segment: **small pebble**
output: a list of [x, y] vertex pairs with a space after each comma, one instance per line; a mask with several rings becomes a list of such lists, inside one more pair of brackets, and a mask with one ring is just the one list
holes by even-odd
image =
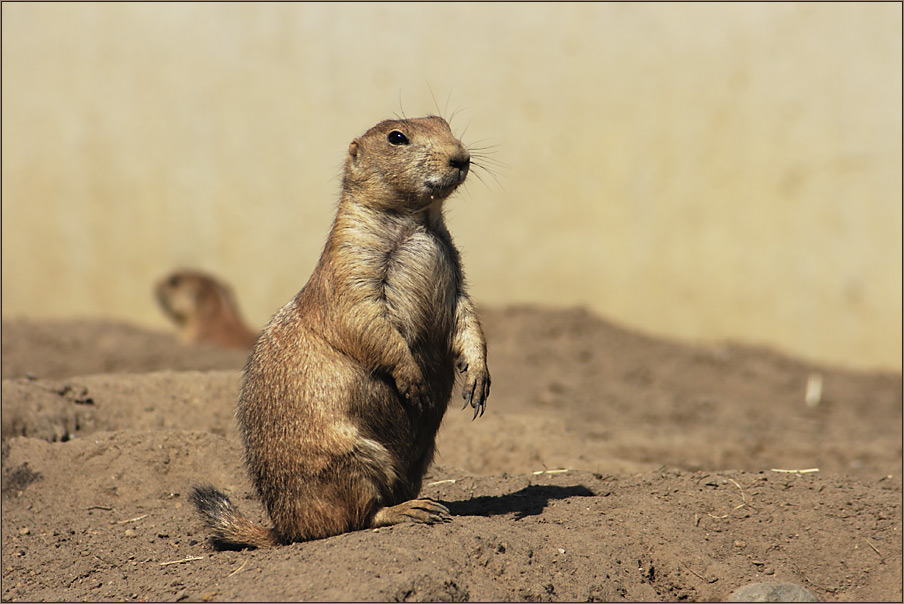
[[753, 583], [742, 587], [734, 591], [728, 598], [728, 602], [819, 602], [818, 598], [808, 590], [796, 584], [784, 583]]

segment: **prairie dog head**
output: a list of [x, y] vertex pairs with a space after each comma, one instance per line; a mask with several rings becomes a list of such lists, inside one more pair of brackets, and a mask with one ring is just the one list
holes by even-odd
[[197, 320], [220, 313], [224, 308], [235, 309], [232, 292], [228, 286], [205, 274], [189, 270], [181, 270], [172, 273], [157, 283], [155, 290], [157, 300], [165, 314], [171, 318], [178, 326], [184, 327]]
[[353, 199], [359, 199], [358, 192], [362, 201], [379, 209], [419, 210], [443, 201], [466, 179], [470, 166], [470, 154], [463, 144], [453, 135], [447, 121], [440, 117], [430, 116], [422, 118], [383, 121], [352, 141], [348, 150], [343, 185]]

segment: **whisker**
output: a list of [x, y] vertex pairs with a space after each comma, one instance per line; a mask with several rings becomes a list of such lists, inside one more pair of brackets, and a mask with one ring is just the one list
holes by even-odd
[[473, 172], [474, 176], [483, 184], [489, 188], [489, 187], [486, 182], [483, 178], [477, 171]]
[[494, 171], [488, 167], [472, 161], [471, 164], [474, 169], [472, 172], [476, 178], [488, 188], [490, 188], [487, 182], [481, 177], [480, 171], [481, 171], [493, 178], [493, 179], [500, 188], [504, 190], [504, 187]]
[[455, 117], [461, 110], [461, 108], [454, 110], [452, 114], [448, 119], [447, 121], [451, 124]]
[[[447, 97], [446, 103], [443, 110], [445, 115], [448, 110], [448, 106], [451, 99], [451, 97], [452, 93], [451, 88]], [[446, 121], [451, 121], [451, 116], [450, 118]], [[454, 117], [454, 112], [453, 115]]]
[[402, 90], [400, 87], [399, 92], [399, 106], [401, 113], [402, 117], [399, 119], [406, 120], [407, 118], [404, 111], [402, 100]]
[[476, 147], [466, 146], [469, 152], [473, 155], [480, 157], [491, 159], [496, 159], [495, 157], [498, 147]]
[[460, 141], [465, 136], [469, 127], [471, 123], [471, 120], [469, 120], [464, 129], [462, 133], [459, 137]]
[[430, 85], [429, 81], [426, 81], [427, 86], [434, 104], [434, 106], [436, 110], [440, 117], [444, 117], [439, 107], [435, 96], [431, 86]]
[[475, 153], [471, 153], [472, 162], [477, 164], [486, 169], [490, 167], [501, 170], [510, 168], [511, 166], [505, 162], [495, 157], [488, 156], [480, 153]]
[[478, 144], [485, 141], [481, 140], [467, 145], [469, 149], [478, 150], [476, 151], [492, 150], [496, 149], [501, 146], [497, 144], [492, 144], [482, 145]]

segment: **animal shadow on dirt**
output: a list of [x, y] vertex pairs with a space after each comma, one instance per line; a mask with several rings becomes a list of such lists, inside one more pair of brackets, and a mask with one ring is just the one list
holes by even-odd
[[559, 500], [575, 497], [584, 497], [595, 496], [594, 492], [582, 485], [568, 486], [542, 485], [529, 485], [515, 492], [496, 496], [481, 496], [461, 501], [442, 502], [450, 511], [453, 516], [492, 516], [514, 514], [516, 521], [527, 517], [541, 514], [551, 500]]
[[[437, 500], [448, 508], [452, 516], [480, 516], [487, 517], [514, 514], [514, 520], [541, 514], [551, 500], [561, 500], [573, 497], [591, 497], [597, 495], [584, 485], [566, 486], [544, 485], [529, 485], [515, 492], [496, 496], [480, 496], [461, 501], [451, 501]], [[207, 541], [210, 547], [218, 551], [240, 551], [249, 547], [244, 545], [237, 545], [221, 541], [215, 537], [209, 537]]]

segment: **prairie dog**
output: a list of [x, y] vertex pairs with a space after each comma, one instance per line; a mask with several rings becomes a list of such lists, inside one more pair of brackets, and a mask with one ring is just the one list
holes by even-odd
[[244, 442], [246, 466], [273, 523], [273, 529], [252, 524], [237, 511], [226, 496], [211, 486], [197, 487], [191, 497], [220, 545], [257, 547], [320, 538], [354, 530], [409, 521], [429, 523], [450, 521], [449, 511], [435, 500], [417, 499], [424, 475], [434, 456], [436, 434], [451, 396], [457, 370], [463, 377], [462, 399], [473, 408], [475, 418], [484, 411], [490, 387], [485, 338], [465, 285], [459, 256], [443, 220], [443, 202], [468, 176], [470, 155], [443, 118], [431, 117], [382, 121], [349, 144], [336, 218], [317, 266], [303, 289], [269, 321], [246, 364], [236, 415]]
[[249, 349], [254, 345], [258, 334], [247, 326], [241, 315], [230, 287], [211, 276], [194, 270], [177, 270], [159, 281], [155, 287], [155, 296], [163, 312], [179, 327], [181, 335], [186, 341], [211, 343], [224, 347]]

